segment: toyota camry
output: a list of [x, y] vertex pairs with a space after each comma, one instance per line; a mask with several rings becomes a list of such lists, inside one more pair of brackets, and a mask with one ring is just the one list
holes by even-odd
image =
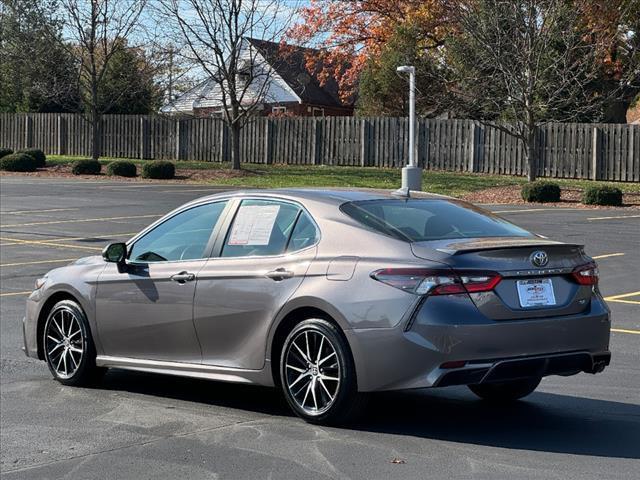
[[108, 245], [101, 256], [83, 258], [39, 278], [29, 299], [23, 324], [26, 355], [46, 361], [53, 377], [64, 385], [80, 386], [97, 380], [107, 367], [278, 387], [295, 413], [310, 422], [324, 423], [342, 422], [362, 410], [367, 392], [465, 385], [482, 400], [503, 402], [519, 399], [534, 391], [543, 376], [601, 372], [609, 362], [610, 313], [598, 289], [598, 268], [580, 245], [558, 242], [529, 232], [489, 212], [456, 199], [426, 194], [409, 198], [362, 191], [300, 190], [274, 190], [224, 193], [195, 200], [167, 214], [127, 242]]

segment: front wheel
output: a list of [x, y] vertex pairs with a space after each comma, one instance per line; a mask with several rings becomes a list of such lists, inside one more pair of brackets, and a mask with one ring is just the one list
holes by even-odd
[[492, 383], [473, 385], [468, 386], [471, 391], [479, 397], [485, 400], [496, 402], [508, 402], [517, 400], [530, 394], [536, 389], [542, 379], [538, 377], [530, 379], [516, 380], [498, 383]]
[[44, 327], [43, 344], [46, 362], [54, 378], [64, 385], [77, 386], [92, 384], [106, 369], [96, 367], [95, 361], [96, 355], [94, 344], [90, 334], [86, 317], [82, 309], [76, 302], [69, 300], [64, 300], [55, 304], [49, 313]]
[[297, 325], [286, 338], [282, 351], [280, 363], [281, 384], [286, 400], [297, 415], [312, 423], [325, 424], [334, 424], [354, 419], [364, 408], [365, 396], [357, 391], [357, 384], [355, 368], [348, 345], [338, 328], [330, 322], [320, 319], [308, 319]]

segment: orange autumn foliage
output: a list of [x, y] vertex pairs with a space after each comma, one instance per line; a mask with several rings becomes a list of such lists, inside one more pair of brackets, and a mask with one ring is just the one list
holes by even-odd
[[[311, 0], [309, 5], [301, 9], [301, 20], [289, 31], [289, 38], [298, 43], [306, 44], [313, 43], [321, 49], [321, 59], [323, 66], [319, 74], [320, 82], [326, 81], [330, 77], [337, 79], [343, 99], [351, 97], [356, 89], [359, 76], [369, 58], [375, 58], [400, 25], [411, 25], [416, 29], [425, 48], [434, 48], [441, 45], [445, 35], [453, 25], [450, 18], [449, 0]], [[308, 59], [310, 70], [315, 68], [317, 57]]]

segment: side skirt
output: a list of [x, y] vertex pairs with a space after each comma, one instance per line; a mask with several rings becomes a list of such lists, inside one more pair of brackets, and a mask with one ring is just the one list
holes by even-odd
[[96, 366], [119, 368], [129, 370], [155, 373], [236, 383], [252, 384], [266, 386], [274, 386], [270, 368], [264, 368], [260, 370], [252, 370], [187, 363], [139, 359], [122, 357], [104, 356], [98, 355], [96, 359]]

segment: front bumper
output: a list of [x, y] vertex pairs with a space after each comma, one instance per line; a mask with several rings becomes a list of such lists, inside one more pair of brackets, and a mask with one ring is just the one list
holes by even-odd
[[[610, 314], [604, 302], [597, 297], [593, 297], [589, 308], [582, 314], [522, 320], [496, 321], [483, 317], [467, 295], [451, 295], [446, 297], [431, 297], [418, 308], [409, 329], [406, 324], [393, 328], [354, 329], [345, 332], [352, 348], [360, 391], [393, 390], [504, 381], [511, 379], [560, 374], [569, 375], [583, 371], [593, 373], [600, 371], [609, 363]], [[466, 362], [462, 368], [440, 368], [445, 362]]]
[[37, 325], [41, 298], [40, 292], [34, 291], [27, 300], [26, 305], [26, 313], [22, 320], [23, 338], [24, 345], [23, 350], [28, 357], [39, 358], [38, 355]]

